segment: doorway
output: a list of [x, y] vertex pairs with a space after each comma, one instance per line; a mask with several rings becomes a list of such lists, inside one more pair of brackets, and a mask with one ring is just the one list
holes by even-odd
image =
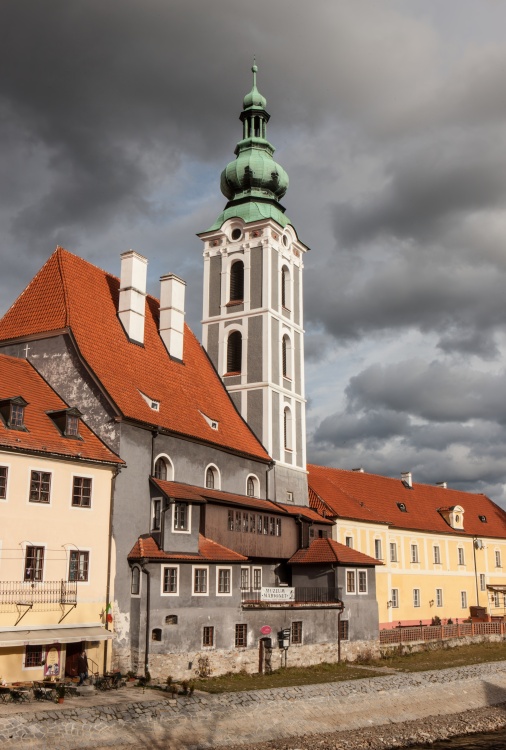
[[83, 641], [77, 642], [67, 643], [65, 651], [66, 656], [65, 663], [65, 677], [74, 677], [78, 676], [78, 670], [77, 661], [79, 654], [83, 651], [85, 646]]

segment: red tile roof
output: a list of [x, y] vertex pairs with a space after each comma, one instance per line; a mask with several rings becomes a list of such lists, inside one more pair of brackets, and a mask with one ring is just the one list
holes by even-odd
[[140, 536], [129, 554], [127, 559], [134, 560], [144, 558], [155, 560], [189, 561], [202, 562], [241, 562], [249, 559], [242, 555], [199, 534], [199, 550], [198, 554], [185, 553], [176, 553], [166, 552], [160, 548], [152, 536], [146, 535]]
[[212, 502], [244, 507], [259, 511], [279, 514], [300, 515], [307, 519], [320, 524], [332, 524], [332, 521], [325, 519], [314, 510], [308, 507], [283, 504], [259, 498], [252, 497], [175, 482], [151, 478], [152, 482], [169, 498], [196, 503]]
[[[119, 292], [119, 279], [61, 248], [57, 249], [0, 321], [0, 341], [18, 340], [24, 337], [71, 329], [80, 352], [124, 417], [129, 418], [256, 457], [268, 461], [268, 454], [236, 410], [205, 352], [189, 328], [185, 326], [183, 364], [171, 359], [158, 333], [159, 301], [149, 295], [146, 300], [145, 334], [144, 347], [129, 342], [117, 316]], [[160, 403], [159, 411], [153, 412], [139, 392]], [[219, 422], [219, 430], [213, 430], [202, 414]]]
[[66, 409], [67, 405], [51, 388], [32, 366], [25, 360], [0, 354], [0, 400], [22, 396], [28, 403], [24, 411], [24, 423], [27, 430], [8, 429], [0, 417], [0, 448], [10, 450], [57, 455], [83, 460], [120, 464], [125, 463], [114, 453], [81, 421], [79, 427], [80, 440], [64, 437], [47, 412]]
[[291, 564], [306, 564], [337, 563], [349, 565], [379, 565], [384, 564], [379, 561], [367, 555], [328, 538], [323, 538], [314, 540], [307, 549], [301, 549], [296, 552], [288, 562]]
[[[506, 512], [484, 495], [476, 494], [429, 485], [414, 483], [410, 490], [398, 479], [365, 473], [313, 465], [309, 465], [309, 484], [312, 491], [335, 511], [337, 517], [370, 522], [386, 523], [399, 528], [450, 534], [465, 534], [473, 536], [506, 538]], [[460, 505], [463, 509], [464, 531], [452, 529], [445, 521], [439, 511], [444, 507]], [[406, 505], [406, 512], [401, 511], [397, 504]], [[480, 522], [479, 515], [486, 516], [486, 523]]]
[[290, 505], [281, 503], [277, 503], [277, 505], [290, 515], [296, 516], [300, 515], [309, 520], [319, 524], [332, 525], [335, 523], [328, 518], [324, 518], [319, 512], [308, 507], [302, 506]]

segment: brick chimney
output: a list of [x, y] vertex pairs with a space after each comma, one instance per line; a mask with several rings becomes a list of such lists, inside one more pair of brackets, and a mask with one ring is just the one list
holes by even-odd
[[160, 312], [159, 333], [171, 357], [183, 361], [185, 304], [185, 292], [186, 282], [181, 279], [174, 274], [168, 274], [161, 277], [160, 282]]
[[118, 316], [130, 341], [140, 344], [144, 343], [145, 309], [147, 266], [148, 260], [134, 251], [130, 250], [121, 254], [120, 293], [118, 311]]

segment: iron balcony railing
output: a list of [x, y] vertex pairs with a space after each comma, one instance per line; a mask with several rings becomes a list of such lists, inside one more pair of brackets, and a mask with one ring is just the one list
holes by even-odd
[[24, 582], [18, 581], [0, 581], [0, 604], [22, 604], [26, 605], [43, 604], [64, 604], [73, 605], [77, 603], [77, 582], [61, 581], [40, 581], [42, 582], [28, 581]]
[[280, 599], [274, 598], [262, 599], [262, 591], [249, 589], [241, 591], [241, 601], [243, 605], [278, 606], [281, 604], [296, 605], [318, 605], [341, 604], [341, 600], [342, 588], [304, 587], [295, 587], [294, 596], [291, 600], [287, 600], [284, 594], [285, 587], [279, 587], [280, 591]]

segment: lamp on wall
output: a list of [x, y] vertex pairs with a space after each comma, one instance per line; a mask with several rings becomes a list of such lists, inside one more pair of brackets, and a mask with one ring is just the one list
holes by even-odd
[[434, 606], [434, 601], [432, 598], [429, 602], [429, 606], [432, 607]]
[[393, 603], [392, 600], [388, 600], [390, 601], [387, 601], [387, 608], [391, 608]]

